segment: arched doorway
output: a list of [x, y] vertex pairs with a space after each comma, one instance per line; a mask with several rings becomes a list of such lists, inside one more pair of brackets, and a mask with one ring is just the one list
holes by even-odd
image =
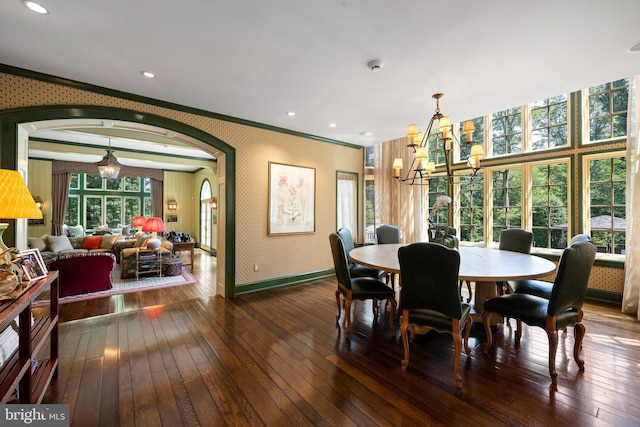
[[200, 216], [199, 221], [201, 249], [208, 251], [210, 254], [215, 256], [217, 254], [216, 241], [216, 226], [217, 220], [216, 216], [217, 206], [217, 199], [213, 194], [211, 184], [209, 180], [205, 179], [201, 186], [199, 198], [200, 209]]
[[219, 229], [217, 244], [218, 253], [217, 286], [217, 293], [229, 298], [235, 296], [235, 213], [235, 149], [219, 139], [201, 130], [177, 121], [160, 116], [137, 111], [106, 107], [84, 106], [52, 106], [48, 107], [32, 107], [13, 110], [6, 110], [0, 113], [0, 120], [2, 127], [0, 134], [1, 149], [0, 154], [0, 168], [19, 170], [18, 164], [26, 159], [29, 133], [40, 129], [52, 121], [62, 122], [66, 119], [93, 119], [118, 120], [155, 126], [188, 136], [195, 146], [214, 155], [218, 159], [219, 189], [218, 195]]

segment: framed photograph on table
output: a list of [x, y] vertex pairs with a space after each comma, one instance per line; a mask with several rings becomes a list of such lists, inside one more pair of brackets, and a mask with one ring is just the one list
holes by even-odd
[[302, 167], [269, 162], [269, 190], [268, 235], [311, 233], [315, 232], [315, 168]]
[[24, 279], [31, 281], [43, 278], [47, 275], [48, 271], [45, 265], [38, 249], [28, 249], [20, 252], [19, 257], [21, 259], [20, 263], [24, 274]]

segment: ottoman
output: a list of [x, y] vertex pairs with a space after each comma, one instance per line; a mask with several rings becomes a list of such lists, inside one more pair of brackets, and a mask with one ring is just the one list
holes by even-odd
[[162, 276], [176, 276], [181, 275], [182, 271], [182, 262], [181, 258], [174, 256], [170, 256], [172, 257], [166, 258], [163, 262], [163, 271]]

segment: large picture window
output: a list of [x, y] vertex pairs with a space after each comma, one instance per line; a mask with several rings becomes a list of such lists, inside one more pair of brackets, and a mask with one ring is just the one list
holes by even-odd
[[629, 79], [622, 79], [589, 88], [588, 93], [589, 129], [589, 141], [592, 142], [626, 136], [628, 95], [629, 89]]
[[100, 175], [72, 174], [69, 192], [69, 200], [64, 224], [71, 225], [83, 225], [86, 230], [105, 224], [112, 228], [117, 228], [119, 224], [129, 224], [134, 217], [140, 215], [151, 216], [150, 180], [146, 178], [126, 177], [114, 180], [101, 178]]

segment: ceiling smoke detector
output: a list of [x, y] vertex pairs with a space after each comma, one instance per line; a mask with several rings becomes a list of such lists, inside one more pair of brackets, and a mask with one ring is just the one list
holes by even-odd
[[384, 64], [381, 60], [370, 60], [367, 65], [372, 72], [377, 72], [381, 70], [383, 68]]

